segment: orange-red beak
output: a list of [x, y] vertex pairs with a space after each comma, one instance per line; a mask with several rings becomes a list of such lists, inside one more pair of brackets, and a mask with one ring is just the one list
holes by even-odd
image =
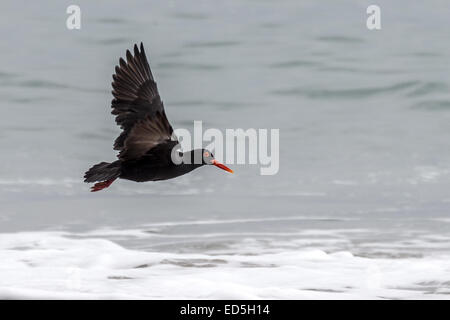
[[222, 169], [231, 173], [233, 173], [233, 170], [232, 170], [223, 164], [222, 164], [216, 160], [215, 159], [211, 161], [212, 164], [221, 169]]

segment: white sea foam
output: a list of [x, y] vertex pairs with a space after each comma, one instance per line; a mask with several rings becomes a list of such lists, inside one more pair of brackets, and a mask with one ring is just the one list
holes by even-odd
[[[197, 299], [241, 299], [278, 298], [293, 299], [301, 298], [312, 299], [417, 298], [448, 298], [450, 277], [450, 260], [448, 256], [429, 256], [425, 259], [414, 258], [396, 259], [378, 259], [359, 257], [347, 251], [330, 252], [314, 249], [268, 251], [255, 245], [253, 255], [244, 254], [239, 251], [227, 254], [209, 254], [150, 252], [126, 249], [109, 240], [88, 238], [79, 239], [69, 238], [66, 232], [24, 232], [0, 235], [0, 298], [81, 298], [94, 299], [101, 298], [146, 299], [150, 298]], [[243, 241], [240, 245], [248, 247], [252, 242]]]
[[[188, 225], [206, 225], [227, 224], [260, 222], [283, 221], [313, 220], [322, 220], [337, 219], [331, 216], [327, 217], [296, 216], [290, 216], [286, 217], [259, 218], [232, 219], [225, 219], [221, 220], [215, 219], [201, 220], [185, 221], [179, 222], [179, 221], [155, 223], [148, 224], [145, 226], [154, 227], [177, 226]], [[343, 218], [339, 217], [340, 220], [356, 220], [356, 218]]]

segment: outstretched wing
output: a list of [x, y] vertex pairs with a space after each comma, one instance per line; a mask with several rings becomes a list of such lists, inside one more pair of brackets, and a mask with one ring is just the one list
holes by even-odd
[[114, 146], [115, 151], [124, 149], [124, 143], [132, 128], [140, 121], [146, 118], [155, 116], [157, 112], [164, 112], [164, 107], [158, 92], [156, 83], [153, 78], [144, 50], [142, 42], [139, 50], [136, 44], [134, 47], [134, 56], [128, 49], [126, 53], [126, 61], [120, 57], [119, 66], [116, 66], [112, 84], [113, 89], [112, 93], [114, 97], [112, 101], [112, 114], [116, 116], [116, 123], [124, 130], [115, 141]]
[[159, 95], [156, 83], [151, 72], [145, 53], [142, 42], [139, 50], [136, 44], [134, 47], [134, 56], [128, 49], [126, 53], [126, 61], [120, 58], [119, 62], [119, 66], [116, 66], [112, 84], [113, 89], [112, 93], [114, 97], [112, 101], [112, 114], [116, 115], [116, 123], [121, 127], [123, 131], [115, 141], [114, 146], [114, 150], [120, 150], [119, 158], [123, 160], [136, 159], [140, 157], [159, 144], [171, 139], [173, 130], [168, 121], [164, 111], [164, 107]]

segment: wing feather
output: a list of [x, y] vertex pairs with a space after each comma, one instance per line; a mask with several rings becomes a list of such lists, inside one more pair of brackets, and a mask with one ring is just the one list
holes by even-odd
[[124, 159], [128, 159], [141, 156], [155, 146], [156, 141], [162, 141], [163, 137], [171, 136], [173, 132], [172, 128], [167, 120], [162, 102], [145, 53], [143, 44], [141, 42], [139, 50], [138, 45], [134, 45], [133, 54], [128, 50], [126, 52], [126, 60], [120, 58], [119, 63], [115, 68], [112, 85], [112, 93], [114, 97], [112, 101], [112, 114], [116, 116], [116, 123], [120, 126], [123, 131], [115, 141], [114, 145], [114, 149], [119, 150], [119, 158]]
[[168, 121], [164, 112], [157, 112], [155, 116], [146, 118], [141, 120], [133, 126], [124, 142], [124, 147], [120, 152], [118, 157], [122, 160], [128, 160], [140, 158], [151, 150], [159, 145], [168, 143], [171, 140], [173, 131], [171, 126]]

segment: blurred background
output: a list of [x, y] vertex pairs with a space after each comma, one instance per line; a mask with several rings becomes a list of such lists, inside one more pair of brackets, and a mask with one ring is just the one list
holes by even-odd
[[[87, 248], [97, 237], [128, 250], [179, 255], [172, 259], [162, 258], [155, 264], [168, 267], [158, 275], [162, 280], [181, 270], [192, 280], [197, 266], [206, 264], [214, 282], [223, 280], [224, 286], [214, 291], [204, 278], [200, 295], [187, 289], [177, 295], [164, 284], [156, 295], [138, 294], [147, 297], [196, 297], [275, 298], [324, 297], [372, 297], [443, 297], [450, 292], [450, 267], [447, 261], [450, 242], [450, 150], [447, 145], [450, 132], [449, 8], [446, 1], [264, 1], [160, 1], [18, 1], [4, 1], [0, 6], [0, 98], [0, 221], [5, 259], [11, 258], [11, 248], [29, 248], [15, 251], [16, 266], [3, 271], [3, 294], [15, 297], [18, 268], [29, 274], [36, 270], [19, 262], [33, 259], [34, 250], [52, 250], [56, 247]], [[202, 120], [204, 128], [280, 128], [280, 170], [276, 176], [260, 176], [258, 165], [231, 165], [234, 175], [206, 167], [171, 181], [152, 183], [116, 182], [106, 191], [92, 194], [82, 180], [83, 173], [94, 163], [114, 160], [113, 141], [120, 132], [110, 112], [112, 72], [125, 51], [142, 40], [172, 127], [192, 129], [193, 120]], [[50, 286], [44, 297], [66, 290], [98, 296], [105, 287], [102, 275], [95, 290], [90, 287], [55, 290], [48, 278], [21, 287], [40, 289]], [[226, 278], [231, 265], [249, 280], [245, 263], [256, 266], [260, 277], [246, 284]], [[373, 3], [381, 7], [381, 30], [371, 31], [366, 28], [366, 8]], [[81, 30], [66, 29], [66, 8], [73, 3], [81, 7]], [[330, 263], [304, 267], [304, 261], [316, 261], [318, 255]], [[60, 266], [82, 268], [83, 263], [70, 260]], [[313, 282], [322, 276], [326, 279], [339, 279], [338, 283]], [[400, 281], [398, 274], [388, 276], [390, 271], [411, 275]], [[321, 276], [309, 273], [326, 265]], [[245, 261], [245, 256], [256, 256], [254, 261]]]

